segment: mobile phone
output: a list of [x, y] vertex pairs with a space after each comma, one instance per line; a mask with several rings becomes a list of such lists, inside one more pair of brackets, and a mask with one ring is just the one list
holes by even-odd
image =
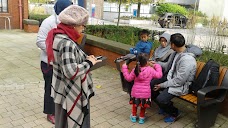
[[102, 56], [96, 56], [95, 58], [98, 60], [102, 58]]

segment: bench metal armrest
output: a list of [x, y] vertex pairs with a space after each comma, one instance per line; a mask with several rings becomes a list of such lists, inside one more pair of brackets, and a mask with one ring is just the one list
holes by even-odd
[[[196, 104], [205, 106], [215, 103], [219, 103], [223, 101], [225, 99], [226, 93], [228, 89], [228, 87], [224, 86], [208, 86], [210, 87], [206, 87], [202, 89], [200, 89], [197, 93], [197, 100], [198, 98], [197, 102], [199, 102]], [[205, 96], [209, 93], [213, 91], [217, 91], [216, 93], [217, 95], [213, 97], [209, 97], [209, 98]]]

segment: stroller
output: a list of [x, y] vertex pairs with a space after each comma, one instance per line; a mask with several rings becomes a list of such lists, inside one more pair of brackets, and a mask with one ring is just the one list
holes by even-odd
[[116, 64], [117, 70], [119, 71], [121, 80], [122, 88], [122, 90], [130, 94], [131, 94], [131, 90], [134, 83], [132, 80], [132, 82], [128, 82], [128, 81], [124, 79], [123, 73], [121, 71], [121, 67], [124, 61], [126, 61], [126, 63], [128, 66], [131, 62], [136, 60], [136, 55], [132, 54], [128, 54], [124, 56], [122, 56], [120, 57], [114, 60], [114, 61]]

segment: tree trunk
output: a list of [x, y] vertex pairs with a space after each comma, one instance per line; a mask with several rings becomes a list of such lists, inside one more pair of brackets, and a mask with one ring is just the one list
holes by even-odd
[[119, 26], [120, 16], [120, 9], [122, 2], [122, 0], [120, 0], [119, 3], [118, 15], [117, 28]]
[[141, 4], [141, 0], [139, 0], [138, 5], [137, 13], [137, 17], [140, 17], [140, 12]]

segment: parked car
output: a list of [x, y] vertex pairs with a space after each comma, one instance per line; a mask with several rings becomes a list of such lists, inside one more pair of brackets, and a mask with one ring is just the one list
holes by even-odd
[[182, 27], [180, 28], [185, 28], [187, 24], [188, 19], [184, 15], [177, 13], [165, 13], [165, 14], [161, 16], [158, 20], [158, 22], [162, 28], [166, 27], [167, 28], [172, 28], [178, 26]]

